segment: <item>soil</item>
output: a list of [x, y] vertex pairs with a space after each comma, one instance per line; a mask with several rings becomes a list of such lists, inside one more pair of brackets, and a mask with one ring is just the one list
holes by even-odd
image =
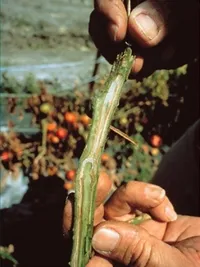
[[[52, 68], [54, 73], [53, 76], [57, 78], [61, 75], [61, 71], [64, 62], [73, 62], [78, 63], [83, 62], [82, 66], [78, 66], [78, 72], [75, 67], [72, 72], [69, 73], [68, 78], [72, 75], [72, 79], [79, 76], [87, 76], [92, 73], [91, 63], [95, 58], [96, 50], [88, 33], [88, 27], [89, 17], [92, 10], [92, 1], [86, 0], [77, 0], [73, 1], [67, 0], [49, 0], [43, 1], [37, 0], [33, 1], [25, 0], [1, 0], [1, 12], [0, 14], [2, 23], [1, 32], [1, 65], [3, 71], [6, 71], [19, 78], [29, 71], [30, 71], [40, 78], [48, 76], [52, 78]], [[36, 65], [38, 66], [46, 64], [43, 70], [43, 75], [41, 75], [41, 68], [33, 69], [29, 66]], [[20, 65], [21, 69], [14, 70], [9, 66], [18, 66]], [[68, 71], [65, 67], [65, 77]], [[55, 66], [48, 66], [52, 64], [58, 64]], [[27, 64], [29, 68], [26, 68]]]
[[[3, 56], [8, 56], [10, 52], [26, 50], [37, 52], [37, 50], [46, 49], [51, 53], [53, 49], [57, 49], [64, 48], [68, 51], [79, 50], [85, 46], [85, 51], [92, 45], [88, 33], [88, 22], [90, 13], [92, 9], [92, 5], [90, 5], [88, 0], [88, 6], [80, 1], [73, 1], [73, 4], [68, 1], [61, 0], [53, 1], [54, 0], [43, 1], [35, 0], [37, 1], [20, 0], [16, 1], [12, 0], [8, 1], [2, 0], [1, 3], [2, 35], [2, 41]], [[81, 4], [81, 12], [77, 13], [80, 9]]]

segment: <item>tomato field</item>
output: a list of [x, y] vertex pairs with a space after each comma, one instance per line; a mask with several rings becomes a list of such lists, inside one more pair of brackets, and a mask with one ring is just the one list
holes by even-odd
[[[26, 188], [17, 201], [2, 202], [3, 225], [6, 230], [1, 241], [0, 254], [3, 266], [9, 266], [16, 265], [18, 260], [20, 267], [67, 266], [70, 250], [70, 245], [65, 243], [61, 231], [63, 208], [68, 191], [73, 189], [80, 157], [86, 142], [91, 123], [92, 113], [91, 102], [97, 91], [101, 89], [105, 81], [108, 65], [100, 64], [100, 70], [91, 92], [91, 82], [85, 82], [83, 86], [75, 81], [71, 82], [71, 89], [65, 87], [65, 82], [60, 83], [57, 79], [46, 79], [32, 73], [23, 75], [23, 79], [19, 79], [6, 71], [2, 71], [1, 77], [0, 94], [1, 129], [0, 134], [0, 195], [11, 199], [13, 192], [20, 191], [18, 187], [11, 193], [12, 184], [16, 184], [18, 180], [26, 178]], [[101, 159], [101, 171], [107, 173], [113, 182], [113, 190], [129, 180], [150, 181], [155, 173], [162, 158], [172, 145], [195, 120], [198, 116], [198, 99], [194, 86], [198, 77], [196, 70], [196, 62], [173, 70], [159, 70], [143, 80], [129, 80], [126, 84], [108, 136], [105, 149]], [[63, 26], [63, 16], [59, 17], [58, 23], [61, 33], [57, 35], [57, 29], [54, 23], [40, 20], [39, 22], [32, 20], [32, 24], [17, 17], [11, 21], [9, 6], [5, 5], [1, 15], [4, 20], [3, 35], [3, 47], [6, 54], [1, 68], [12, 66], [12, 53], [18, 57], [18, 50], [24, 57], [28, 50], [28, 58], [34, 60], [36, 53], [39, 59], [42, 52], [50, 58], [54, 47], [57, 53], [68, 49], [68, 54], [73, 53], [83, 52], [84, 58], [96, 51], [87, 33], [81, 34], [81, 22], [74, 21], [74, 31], [67, 32], [67, 42], [64, 34], [69, 25]], [[16, 43], [10, 44], [10, 38], [15, 37], [15, 32], [10, 33], [13, 24], [17, 31]], [[90, 65], [84, 64], [84, 68], [93, 70], [95, 63], [94, 59]], [[89, 13], [91, 6], [86, 3], [84, 9], [85, 14]], [[91, 78], [92, 74], [85, 73], [82, 75]], [[51, 35], [51, 30], [55, 34], [54, 39]], [[46, 15], [45, 4], [42, 9]], [[65, 48], [65, 40], [69, 46]], [[5, 51], [9, 42], [8, 52]], [[87, 24], [83, 15], [82, 20]], [[66, 80], [69, 73], [65, 73]], [[34, 10], [39, 8], [31, 6]]]

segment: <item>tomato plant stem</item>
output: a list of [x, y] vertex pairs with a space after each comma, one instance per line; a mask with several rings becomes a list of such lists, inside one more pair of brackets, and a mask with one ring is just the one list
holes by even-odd
[[93, 115], [92, 122], [85, 148], [81, 156], [75, 182], [75, 197], [74, 218], [73, 241], [73, 246], [70, 264], [73, 267], [85, 267], [90, 259], [92, 247], [91, 243], [93, 231], [93, 223], [95, 206], [96, 190], [99, 174], [99, 169], [101, 157], [110, 127], [111, 122], [115, 111], [118, 105], [124, 83], [127, 79], [132, 67], [134, 57], [132, 55], [132, 51], [130, 48], [126, 48], [124, 52], [118, 55], [117, 58], [112, 67], [111, 72], [104, 86], [94, 99], [93, 102]]
[[40, 153], [38, 154], [34, 161], [34, 164], [38, 164], [38, 162], [39, 162], [41, 158], [43, 158], [46, 153], [46, 149], [47, 135], [47, 123], [46, 119], [43, 119], [42, 122], [42, 144]]

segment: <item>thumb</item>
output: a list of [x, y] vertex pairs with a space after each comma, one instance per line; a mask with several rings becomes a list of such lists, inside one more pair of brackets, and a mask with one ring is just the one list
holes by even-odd
[[[151, 47], [159, 44], [168, 34], [170, 32], [180, 24], [182, 24], [182, 20], [188, 20], [195, 14], [192, 11], [195, 5], [193, 3], [188, 5], [188, 2], [173, 0], [169, 1], [167, 0], [157, 1], [151, 0], [147, 0], [136, 6], [131, 12], [128, 24], [128, 30], [130, 38], [137, 40], [142, 46], [147, 47]], [[189, 23], [186, 23], [189, 29]]]
[[148, 234], [146, 230], [139, 226], [130, 225], [130, 224], [122, 222], [111, 221], [102, 223], [97, 227], [94, 234], [92, 243], [95, 250], [100, 254], [108, 258], [116, 261], [131, 267], [133, 266], [144, 267], [166, 267], [189, 266], [187, 261], [183, 255], [175, 248], [163, 242]]

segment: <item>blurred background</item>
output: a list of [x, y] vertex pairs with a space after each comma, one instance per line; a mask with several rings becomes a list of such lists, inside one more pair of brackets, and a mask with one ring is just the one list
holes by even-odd
[[[55, 267], [68, 266], [69, 257], [71, 249], [71, 236], [63, 238], [62, 225], [62, 215], [66, 197], [69, 190], [73, 189], [79, 159], [86, 141], [92, 115], [91, 100], [93, 96], [104, 84], [110, 66], [99, 54], [94, 46], [88, 33], [88, 23], [93, 4], [88, 0], [56, 0], [33, 1], [21, 0], [1, 0], [1, 40], [0, 131], [0, 180], [1, 242], [0, 246], [1, 266], [10, 266], [17, 265], [21, 267]], [[113, 182], [113, 191], [123, 182], [134, 180], [150, 181], [156, 171], [163, 156], [173, 144], [198, 117], [199, 113], [199, 99], [197, 87], [199, 77], [198, 62], [195, 61], [189, 65], [182, 66], [175, 70], [159, 70], [141, 81], [132, 80], [126, 83], [120, 103], [112, 124], [120, 131], [121, 135], [110, 131], [104, 152], [102, 156], [101, 171], [108, 173]], [[127, 140], [126, 136], [137, 144], [137, 146]]]

